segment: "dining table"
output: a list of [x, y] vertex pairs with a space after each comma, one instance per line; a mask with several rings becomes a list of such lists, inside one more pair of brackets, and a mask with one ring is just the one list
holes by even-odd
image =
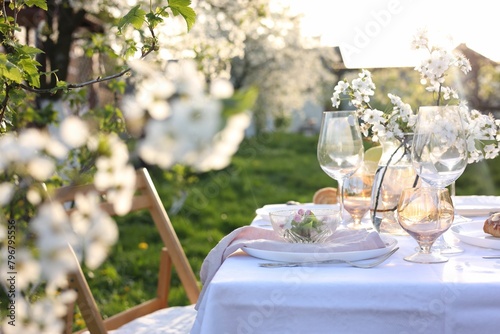
[[[463, 249], [461, 253], [447, 255], [449, 261], [442, 263], [423, 264], [405, 261], [404, 257], [415, 253], [417, 244], [414, 238], [407, 235], [379, 234], [386, 244], [385, 249], [376, 254], [366, 250], [351, 252], [360, 258], [355, 263], [374, 261], [361, 258], [358, 254], [376, 255], [397, 248], [396, 252], [384, 262], [372, 268], [357, 268], [348, 263], [312, 264], [293, 267], [262, 267], [261, 263], [274, 263], [277, 259], [267, 253], [251, 252], [246, 246], [238, 247], [235, 236], [243, 230], [266, 234], [272, 232], [265, 207], [275, 209], [281, 205], [270, 205], [260, 208], [253, 219], [249, 216], [249, 225], [222, 240], [207, 257], [202, 268], [203, 291], [196, 306], [197, 316], [191, 333], [214, 334], [285, 333], [375, 333], [394, 334], [417, 333], [498, 333], [500, 329], [500, 238], [483, 234], [482, 225], [491, 212], [500, 211], [500, 196], [454, 196], [456, 219], [452, 226], [445, 234], [445, 240]], [[284, 253], [278, 260], [291, 261], [297, 255]], [[369, 218], [365, 218], [366, 233], [379, 233], [370, 229]], [[342, 252], [330, 256], [342, 258]], [[231, 253], [222, 256], [225, 250]]]

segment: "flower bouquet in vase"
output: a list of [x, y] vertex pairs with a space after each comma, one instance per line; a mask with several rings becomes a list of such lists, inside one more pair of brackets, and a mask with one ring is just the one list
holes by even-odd
[[413, 133], [406, 133], [400, 138], [393, 137], [388, 139], [384, 137], [379, 138], [383, 152], [378, 164], [373, 186], [370, 207], [370, 211], [372, 222], [377, 231], [398, 235], [407, 235], [398, 222], [395, 215], [400, 195], [404, 189], [414, 187], [419, 183], [419, 179], [412, 164], [411, 157], [411, 145], [413, 138]]

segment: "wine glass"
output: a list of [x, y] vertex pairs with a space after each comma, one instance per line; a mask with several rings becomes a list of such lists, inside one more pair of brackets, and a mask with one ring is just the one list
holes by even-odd
[[417, 119], [412, 147], [412, 163], [418, 175], [427, 183], [432, 186], [443, 188], [451, 184], [462, 175], [467, 165], [468, 156], [466, 140], [461, 118], [458, 108], [449, 106], [450, 107], [420, 107]]
[[360, 229], [364, 228], [361, 221], [365, 214], [369, 211], [371, 202], [371, 193], [377, 167], [377, 163], [369, 161], [364, 161], [355, 173], [346, 178], [343, 183], [343, 196], [344, 194], [343, 202], [344, 208], [351, 216], [354, 222], [347, 226], [352, 229]]
[[[458, 107], [454, 106], [447, 106], [443, 107], [420, 107], [417, 119], [412, 147], [412, 163], [417, 173], [422, 180], [429, 185], [434, 187], [443, 188], [453, 183], [464, 171], [467, 165], [468, 156], [466, 139], [461, 117]], [[440, 249], [442, 253], [452, 254], [462, 252], [461, 248], [447, 244], [443, 237], [440, 237], [435, 245], [435, 249]]]
[[421, 263], [439, 263], [448, 261], [448, 258], [438, 253], [431, 252], [431, 247], [437, 238], [449, 229], [454, 219], [454, 209], [448, 189], [444, 188], [428, 187], [422, 187], [418, 188], [407, 188], [403, 190], [398, 203], [397, 212], [397, 217], [399, 222], [403, 229], [409, 233], [417, 242], [419, 246], [417, 253], [404, 258], [407, 261]]
[[322, 170], [329, 176], [337, 181], [341, 193], [340, 198], [340, 210], [343, 216], [344, 211], [343, 198], [343, 181], [357, 170], [363, 161], [364, 150], [362, 140], [358, 119], [354, 111], [326, 111], [323, 112], [317, 150], [317, 157]]

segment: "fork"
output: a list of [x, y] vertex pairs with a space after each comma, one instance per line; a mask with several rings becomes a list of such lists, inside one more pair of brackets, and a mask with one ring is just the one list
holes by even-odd
[[346, 260], [338, 259], [333, 259], [317, 261], [291, 262], [279, 262], [259, 263], [260, 267], [270, 268], [291, 267], [295, 267], [315, 265], [322, 264], [328, 264], [345, 263], [357, 268], [362, 268], [366, 269], [375, 267], [384, 262], [397, 251], [400, 247], [396, 247], [389, 252], [379, 257], [377, 257], [375, 261], [368, 263], [358, 263]]

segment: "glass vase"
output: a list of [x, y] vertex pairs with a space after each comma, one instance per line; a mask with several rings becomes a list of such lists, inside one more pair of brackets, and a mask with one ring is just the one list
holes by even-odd
[[406, 134], [400, 138], [393, 137], [389, 138], [383, 137], [379, 138], [383, 152], [378, 165], [373, 184], [370, 207], [370, 212], [373, 225], [378, 232], [396, 235], [407, 235], [398, 222], [396, 216], [396, 211], [398, 202], [403, 189], [417, 186], [418, 178], [411, 161], [411, 146], [413, 138], [413, 134]]

